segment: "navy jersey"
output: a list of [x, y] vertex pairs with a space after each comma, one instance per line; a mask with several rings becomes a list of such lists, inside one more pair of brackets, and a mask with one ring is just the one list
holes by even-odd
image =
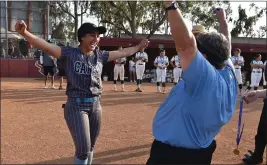
[[55, 66], [54, 57], [49, 55], [46, 53], [42, 52], [40, 55], [40, 60], [41, 64], [43, 64], [45, 66]]
[[98, 96], [103, 92], [101, 77], [103, 65], [105, 63], [108, 61], [109, 52], [100, 50], [94, 51], [93, 55], [87, 56], [89, 55], [83, 55], [79, 48], [65, 47], [61, 47], [62, 51], [61, 59], [62, 58], [66, 58], [66, 64], [64, 67], [66, 75], [67, 82], [67, 86], [66, 95], [69, 97], [89, 97]]

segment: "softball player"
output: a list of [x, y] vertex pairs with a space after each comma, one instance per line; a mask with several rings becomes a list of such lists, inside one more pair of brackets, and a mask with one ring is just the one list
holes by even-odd
[[263, 78], [263, 88], [266, 89], [267, 89], [267, 85], [266, 87], [267, 84], [266, 79], [267, 77], [265, 76], [266, 74], [266, 70], [267, 72], [266, 68], [267, 60], [265, 60], [264, 65]]
[[252, 61], [250, 65], [251, 65], [252, 69], [251, 76], [251, 82], [250, 86], [248, 86], [247, 90], [250, 90], [253, 86], [255, 91], [256, 90], [257, 90], [262, 77], [262, 71], [264, 67], [263, 62], [261, 60], [261, 56], [262, 55], [258, 54], [255, 56], [255, 60]]
[[178, 55], [174, 55], [176, 56], [173, 56], [170, 62], [171, 66], [174, 68], [173, 71], [174, 83], [175, 85], [179, 82], [181, 78], [182, 70], [180, 63], [180, 59]]
[[67, 87], [66, 94], [68, 97], [64, 110], [64, 116], [74, 142], [76, 153], [75, 151], [74, 162], [76, 164], [92, 164], [93, 152], [96, 141], [100, 131], [101, 117], [102, 109], [101, 111], [100, 99], [103, 89], [101, 78], [103, 65], [109, 61], [113, 61], [116, 59], [132, 55], [141, 49], [147, 47], [149, 41], [146, 39], [142, 41], [139, 45], [132, 47], [114, 51], [106, 51], [100, 50], [94, 51], [100, 40], [99, 34], [102, 34], [106, 32], [106, 27], [97, 27], [96, 25], [89, 23], [82, 24], [78, 31], [78, 39], [80, 43], [79, 48], [65, 47], [60, 47], [56, 45], [48, 43], [27, 31], [27, 27], [24, 21], [18, 21], [15, 26], [16, 31], [21, 35], [28, 40], [29, 43], [36, 47], [57, 58], [67, 57], [67, 61], [65, 67], [67, 83]]
[[[114, 90], [117, 91], [116, 83], [118, 78], [119, 75], [120, 77], [122, 89], [122, 91], [125, 91], [124, 86], [124, 72], [125, 74], [124, 66], [126, 62], [126, 58], [124, 57], [125, 58], [120, 58], [115, 60], [114, 63], [115, 63], [114, 70]], [[121, 50], [122, 49], [121, 45], [118, 50]]]
[[166, 93], [166, 70], [169, 64], [169, 60], [167, 56], [165, 56], [165, 50], [161, 49], [163, 50], [160, 50], [160, 56], [157, 56], [154, 62], [154, 66], [158, 69], [156, 69], [157, 79], [157, 91], [160, 92], [161, 92], [160, 83], [162, 83], [163, 90], [162, 93]]
[[138, 92], [142, 92], [141, 88], [142, 80], [145, 69], [145, 65], [148, 61], [148, 56], [146, 52], [144, 52], [144, 49], [141, 49], [140, 51], [136, 53], [135, 58], [136, 64], [136, 68], [137, 84], [137, 89], [134, 91]]
[[241, 67], [245, 66], [244, 65], [244, 58], [240, 55], [241, 51], [238, 47], [237, 49], [234, 50], [234, 56], [231, 57], [231, 59], [234, 65], [235, 71], [235, 75], [237, 79], [239, 85], [240, 93], [242, 92], [243, 83], [242, 80]]

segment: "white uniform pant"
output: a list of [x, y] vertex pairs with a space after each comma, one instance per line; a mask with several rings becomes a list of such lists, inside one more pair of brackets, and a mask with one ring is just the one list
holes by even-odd
[[136, 76], [138, 80], [142, 80], [144, 74], [145, 68], [145, 64], [142, 65], [136, 64]]
[[263, 73], [263, 85], [266, 86], [267, 82], [266, 84], [266, 80], [264, 72]]
[[250, 87], [258, 87], [262, 77], [262, 72], [258, 72], [252, 71], [251, 76], [251, 83]]
[[156, 70], [157, 78], [157, 82], [160, 82], [165, 83], [166, 81], [166, 69], [161, 69], [157, 68]]
[[124, 73], [125, 73], [124, 69], [124, 65], [115, 65], [114, 70], [114, 80], [118, 80], [118, 76], [120, 76], [120, 79], [121, 81], [124, 80]]
[[178, 80], [180, 80], [182, 72], [182, 68], [177, 68], [177, 67], [173, 69], [173, 71], [174, 83], [178, 83]]
[[242, 79], [241, 69], [235, 69], [235, 75], [238, 82], [238, 84], [243, 84]]

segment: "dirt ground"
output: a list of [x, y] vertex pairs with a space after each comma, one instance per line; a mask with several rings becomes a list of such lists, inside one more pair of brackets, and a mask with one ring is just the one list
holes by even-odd
[[[64, 90], [50, 89], [43, 89], [43, 81], [39, 79], [9, 78], [1, 78], [1, 164], [69, 164], [73, 163], [74, 146], [68, 129], [64, 120], [61, 104], [65, 103], [66, 98]], [[155, 84], [144, 83], [144, 92], [140, 93], [133, 92], [136, 86], [135, 83], [126, 83], [127, 92], [114, 92], [112, 82], [104, 82], [104, 92], [101, 100], [103, 111], [102, 126], [100, 136], [97, 141], [93, 163], [102, 164], [144, 164], [148, 158], [151, 144], [153, 139], [152, 134], [152, 121], [158, 107], [167, 95], [156, 93]], [[220, 134], [216, 137], [217, 143], [217, 148], [214, 155], [212, 164], [240, 164], [242, 156], [250, 149], [254, 149], [254, 137], [256, 132], [261, 110], [263, 104], [262, 100], [259, 100], [250, 105], [244, 105], [244, 119], [246, 123], [240, 146], [241, 156], [234, 155], [232, 151], [236, 147], [235, 142], [237, 127], [239, 101], [237, 105], [237, 111], [232, 119], [222, 130]], [[169, 84], [169, 90], [173, 85]], [[57, 80], [56, 85], [59, 85]]]

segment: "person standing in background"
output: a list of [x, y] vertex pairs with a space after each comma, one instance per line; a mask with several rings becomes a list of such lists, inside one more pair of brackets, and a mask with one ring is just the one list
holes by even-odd
[[143, 77], [145, 69], [145, 66], [148, 61], [148, 56], [146, 52], [145, 53], [144, 48], [140, 49], [140, 51], [136, 53], [135, 58], [136, 64], [136, 68], [137, 84], [137, 90], [136, 88], [135, 92], [142, 92], [141, 88], [142, 82]]
[[253, 86], [254, 90], [257, 90], [262, 77], [262, 71], [264, 68], [263, 62], [261, 60], [261, 54], [257, 54], [254, 59], [251, 63], [251, 65], [250, 63], [252, 69], [251, 76], [251, 82], [250, 86], [247, 87], [247, 90], [250, 90]]
[[[114, 70], [114, 90], [117, 91], [117, 87], [116, 84], [119, 76], [121, 83], [122, 90], [123, 92], [125, 91], [124, 84], [124, 75], [125, 73], [124, 66], [126, 63], [126, 58], [124, 57], [122, 58], [117, 59], [113, 62], [115, 63]], [[118, 52], [119, 51], [123, 49], [122, 46], [119, 46], [118, 48]]]
[[180, 63], [180, 59], [178, 55], [174, 55], [176, 56], [173, 56], [170, 62], [170, 63], [173, 68], [173, 75], [174, 79], [173, 81], [175, 86], [178, 82], [179, 82], [181, 78], [182, 70]]
[[[45, 80], [44, 79], [45, 87], [43, 88], [47, 89], [48, 88], [47, 84], [48, 74], [50, 74], [51, 78], [51, 87], [49, 87], [55, 89], [54, 82], [54, 69], [56, 66], [56, 59], [53, 57], [42, 51], [41, 55], [40, 56], [40, 62], [43, 67], [44, 72]], [[46, 42], [51, 43], [53, 43], [49, 40]]]
[[263, 75], [263, 88], [266, 89], [267, 89], [267, 85], [266, 87], [267, 83], [266, 81], [267, 75], [267, 70], [266, 65], [267, 67], [266, 63], [267, 65], [267, 57], [266, 59], [267, 56], [265, 56], [264, 66]]
[[[65, 74], [65, 66], [66, 58], [59, 58], [61, 59], [57, 59], [57, 63], [58, 75], [60, 80], [60, 84], [58, 89], [61, 90], [63, 89], [63, 81]], [[63, 44], [59, 43], [56, 45], [61, 46], [66, 46]]]
[[[154, 66], [158, 69], [156, 69], [157, 79], [157, 92], [162, 93], [160, 92], [165, 93], [166, 93], [166, 71], [169, 64], [169, 60], [167, 56], [165, 55], [165, 51], [166, 50], [162, 49], [160, 51], [160, 56], [157, 56], [154, 62]], [[161, 92], [160, 82], [162, 85], [163, 90]]]
[[243, 85], [242, 76], [241, 69], [244, 65], [244, 61], [245, 62], [243, 57], [239, 54], [241, 54], [241, 50], [238, 48], [237, 47], [234, 51], [234, 56], [231, 57], [231, 59], [234, 65], [235, 71], [235, 75], [237, 79], [239, 86], [240, 93], [241, 95]]
[[129, 62], [129, 78], [130, 82], [136, 82], [136, 78], [135, 69], [136, 65], [135, 67], [135, 59], [133, 56], [132, 58]]

